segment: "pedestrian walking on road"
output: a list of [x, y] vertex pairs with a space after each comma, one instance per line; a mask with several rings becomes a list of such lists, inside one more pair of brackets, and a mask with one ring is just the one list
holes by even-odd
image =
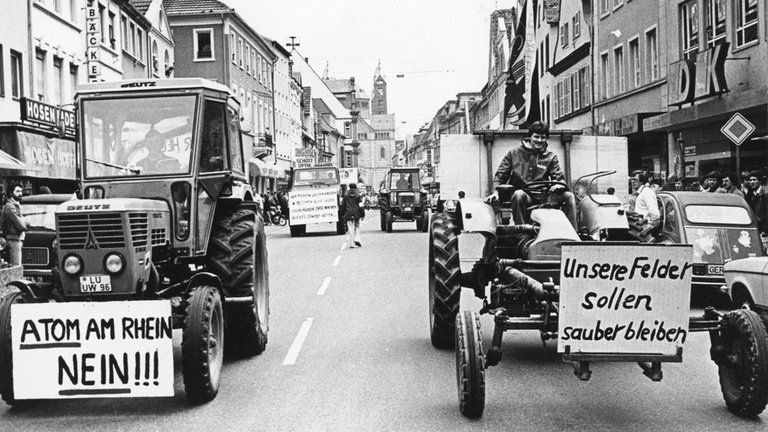
[[21, 265], [21, 260], [22, 246], [26, 232], [29, 228], [29, 224], [25, 220], [21, 212], [20, 203], [22, 198], [23, 192], [22, 186], [17, 184], [10, 189], [11, 192], [0, 216], [0, 227], [2, 229], [10, 251], [10, 261], [12, 266], [16, 266]]
[[356, 183], [350, 183], [347, 191], [342, 200], [341, 210], [343, 217], [347, 224], [349, 235], [349, 240], [350, 248], [358, 247], [362, 247], [360, 240], [360, 221], [364, 219], [365, 215], [365, 209], [360, 205], [361, 201], [361, 198], [358, 192]]

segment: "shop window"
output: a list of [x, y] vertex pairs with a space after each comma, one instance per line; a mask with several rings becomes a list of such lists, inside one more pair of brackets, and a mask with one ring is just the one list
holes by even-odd
[[758, 37], [758, 0], [736, 0], [736, 21], [737, 23], [736, 30], [737, 48], [751, 43], [757, 41]]

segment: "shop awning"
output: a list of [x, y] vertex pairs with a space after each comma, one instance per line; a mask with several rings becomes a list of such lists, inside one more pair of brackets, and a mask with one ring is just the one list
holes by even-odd
[[34, 167], [30, 166], [26, 164], [20, 160], [1, 150], [0, 151], [0, 169], [9, 170], [37, 171], [41, 169]]
[[256, 158], [251, 158], [248, 163], [249, 171], [248, 175], [254, 177], [259, 176], [266, 177], [267, 167], [266, 163], [260, 159]]

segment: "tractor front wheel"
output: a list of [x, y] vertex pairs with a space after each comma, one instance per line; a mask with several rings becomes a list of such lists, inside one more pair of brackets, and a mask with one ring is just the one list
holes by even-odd
[[202, 285], [192, 289], [187, 297], [182, 338], [182, 367], [185, 390], [189, 400], [198, 403], [212, 401], [217, 395], [221, 379], [221, 371], [223, 362], [224, 326], [223, 312], [221, 298], [215, 287]]
[[384, 216], [384, 221], [387, 234], [392, 232], [392, 219], [393, 219], [391, 211], [387, 211]]
[[721, 332], [721, 339], [725, 348], [724, 360], [719, 366], [719, 374], [721, 390], [728, 409], [739, 416], [748, 417], [754, 417], [761, 413], [768, 403], [768, 340], [765, 327], [759, 316], [755, 312], [745, 309], [740, 309], [728, 312], [724, 317], [725, 325]]
[[485, 364], [480, 327], [480, 317], [476, 312], [465, 311], [456, 317], [456, 370], [460, 412], [468, 418], [476, 418], [482, 415], [485, 402]]
[[429, 259], [428, 266], [430, 331], [432, 344], [439, 348], [451, 348], [454, 344], [456, 316], [459, 310], [461, 289], [461, 275], [459, 255], [458, 238], [455, 224], [451, 218], [439, 213], [433, 217], [429, 239]]

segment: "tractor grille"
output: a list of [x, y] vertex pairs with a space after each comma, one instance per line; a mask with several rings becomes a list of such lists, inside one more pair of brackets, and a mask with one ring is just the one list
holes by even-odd
[[147, 213], [129, 213], [129, 220], [132, 243], [134, 247], [146, 247], [147, 245], [149, 235], [148, 230], [148, 217]]
[[151, 245], [153, 246], [158, 245], [162, 245], [166, 243], [166, 230], [162, 228], [158, 229], [151, 229]]
[[47, 266], [49, 263], [49, 252], [48, 248], [42, 247], [22, 247], [22, 266]]
[[398, 196], [398, 200], [399, 204], [401, 207], [406, 206], [413, 207], [415, 203], [415, 196], [411, 193], [407, 194], [399, 194]]
[[121, 213], [100, 213], [90, 214], [79, 213], [75, 214], [63, 214], [57, 215], [58, 221], [58, 233], [61, 249], [110, 248], [120, 248], [125, 246], [125, 242], [121, 217]]

